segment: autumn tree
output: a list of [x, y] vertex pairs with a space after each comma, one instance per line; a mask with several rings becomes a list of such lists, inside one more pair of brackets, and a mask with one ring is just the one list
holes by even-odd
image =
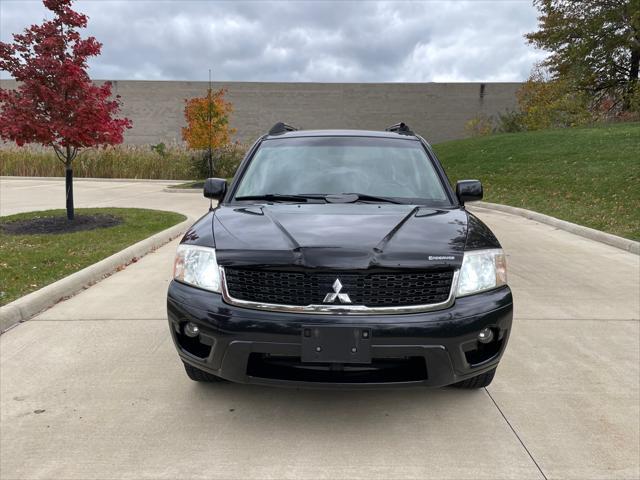
[[589, 94], [594, 105], [605, 100], [612, 101], [611, 107], [625, 109], [632, 107], [634, 96], [638, 95], [637, 90], [640, 60], [640, 0], [533, 0], [540, 13], [538, 31], [525, 35], [530, 43], [551, 53], [542, 66], [549, 70], [553, 80], [561, 79], [571, 90]]
[[521, 130], [535, 130], [551, 128], [571, 127], [586, 124], [593, 120], [594, 116], [590, 109], [590, 96], [585, 92], [572, 88], [570, 82], [563, 78], [550, 79], [545, 69], [538, 66], [534, 68], [529, 78], [516, 93], [519, 109], [517, 121]]
[[189, 148], [206, 151], [208, 156], [209, 176], [213, 176], [213, 151], [231, 143], [231, 135], [236, 131], [229, 126], [229, 117], [233, 110], [232, 104], [224, 99], [226, 91], [222, 89], [215, 91], [209, 86], [206, 97], [197, 97], [185, 100], [185, 106], [184, 113], [187, 126], [182, 129], [182, 136]]
[[73, 0], [43, 0], [44, 5], [53, 13], [53, 20], [43, 20], [42, 25], [33, 25], [20, 34], [13, 34], [13, 43], [0, 42], [0, 69], [10, 73], [19, 84], [15, 90], [0, 90], [0, 139], [15, 142], [20, 146], [32, 143], [52, 147], [58, 158], [64, 165], [66, 176], [66, 207], [68, 220], [74, 219], [73, 188], [73, 162], [81, 149], [122, 143], [124, 130], [131, 127], [131, 122], [125, 118], [115, 118], [120, 108], [119, 97], [112, 98], [110, 82], [97, 87], [92, 83], [87, 72], [87, 58], [100, 55], [101, 45], [94, 37], [82, 38], [78, 30], [86, 27], [88, 18], [72, 9]]

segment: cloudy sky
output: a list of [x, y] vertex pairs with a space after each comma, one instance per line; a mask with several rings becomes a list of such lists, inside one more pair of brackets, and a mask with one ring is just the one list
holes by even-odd
[[[529, 0], [390, 2], [292, 1], [278, 2], [259, 1], [157, 0], [78, 0], [74, 8], [90, 16], [87, 34], [94, 35], [104, 44], [102, 55], [91, 62], [91, 77], [98, 79], [206, 80], [210, 67], [215, 80], [264, 81], [372, 82], [520, 81], [526, 78], [533, 64], [545, 55], [524, 43], [523, 34], [536, 28], [536, 11]], [[12, 34], [47, 17], [47, 11], [38, 0], [0, 0], [0, 39], [9, 42]]]

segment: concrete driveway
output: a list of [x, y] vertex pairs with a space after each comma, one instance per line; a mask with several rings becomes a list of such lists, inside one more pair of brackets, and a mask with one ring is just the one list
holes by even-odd
[[[200, 195], [163, 192], [166, 187], [180, 183], [173, 181], [102, 181], [74, 179], [74, 199], [76, 208], [103, 207], [128, 207], [170, 210], [198, 217], [205, 213], [209, 201]], [[64, 179], [35, 179], [0, 177], [0, 215], [6, 215], [37, 210], [54, 209], [64, 209], [65, 205]]]
[[[396, 391], [303, 391], [228, 384], [200, 385], [187, 380], [167, 330], [164, 302], [176, 242], [166, 246], [133, 265], [0, 337], [0, 476], [4, 478], [311, 478], [513, 478], [636, 479], [640, 477], [640, 257], [515, 216], [475, 209], [499, 237], [509, 256], [510, 278], [517, 306], [510, 344], [492, 386], [478, 391], [412, 389]], [[77, 182], [78, 206], [142, 206], [197, 214], [206, 210], [207, 203], [200, 195], [164, 193], [160, 184]], [[2, 215], [19, 209], [54, 208], [62, 205], [62, 184], [58, 181], [1, 180]]]

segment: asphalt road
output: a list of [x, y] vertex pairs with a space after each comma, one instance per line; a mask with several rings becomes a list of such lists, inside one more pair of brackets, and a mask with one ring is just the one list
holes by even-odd
[[[515, 319], [510, 343], [492, 386], [479, 391], [413, 389], [393, 391], [305, 391], [230, 384], [200, 385], [188, 380], [174, 350], [167, 328], [164, 302], [176, 243], [169, 244], [116, 274], [0, 336], [0, 477], [53, 479], [134, 478], [470, 478], [568, 478], [581, 479], [640, 478], [640, 261], [638, 256], [515, 216], [475, 209], [499, 237], [508, 255], [510, 280], [516, 301]], [[161, 184], [76, 182], [77, 206], [133, 206], [174, 210], [196, 216], [208, 206], [200, 195], [164, 193]], [[0, 214], [63, 206], [62, 181], [1, 180], [0, 185]]]

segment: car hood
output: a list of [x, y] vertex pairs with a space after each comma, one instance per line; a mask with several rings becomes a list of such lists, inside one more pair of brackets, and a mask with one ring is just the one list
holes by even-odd
[[443, 209], [391, 204], [268, 204], [270, 205], [224, 206], [217, 208], [212, 223], [218, 262], [224, 266], [260, 265], [265, 266], [287, 265], [312, 268], [363, 269], [375, 267], [417, 268], [460, 267], [467, 234], [467, 213], [462, 209]]

